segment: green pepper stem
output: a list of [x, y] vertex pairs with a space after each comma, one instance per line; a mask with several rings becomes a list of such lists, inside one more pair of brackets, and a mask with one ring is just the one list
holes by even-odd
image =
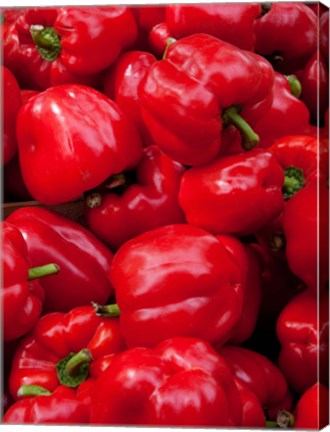
[[41, 386], [37, 385], [22, 385], [17, 392], [17, 396], [19, 397], [30, 396], [38, 396], [43, 395], [47, 396], [52, 394], [50, 391]]
[[232, 106], [226, 109], [225, 109], [222, 116], [224, 123], [229, 123], [236, 127], [240, 132], [243, 138], [243, 148], [247, 150], [251, 150], [253, 148], [259, 143], [260, 139], [259, 137], [253, 130], [245, 120], [241, 117], [239, 113], [239, 108]]
[[172, 43], [176, 42], [176, 39], [172, 37], [170, 37], [166, 40], [166, 44], [164, 52], [162, 58], [162, 60], [165, 60], [166, 58], [167, 52], [169, 48]]
[[276, 421], [271, 421], [267, 420], [266, 423], [266, 428], [278, 428], [278, 425]]
[[290, 91], [295, 97], [299, 98], [301, 94], [302, 90], [302, 86], [300, 82], [296, 76], [294, 75], [288, 75], [286, 76], [285, 76], [289, 83], [290, 87]]
[[107, 317], [116, 317], [120, 316], [120, 310], [117, 304], [105, 305], [100, 305], [94, 302], [92, 302], [92, 307], [93, 305], [96, 314], [100, 316]]
[[44, 60], [49, 61], [54, 61], [60, 54], [61, 46], [59, 37], [54, 28], [50, 27], [45, 27], [41, 25], [30, 25], [30, 32], [33, 39], [39, 52]]
[[60, 267], [56, 264], [51, 263], [46, 265], [30, 268], [28, 272], [28, 280], [31, 280], [41, 278], [59, 273], [60, 269]]
[[285, 169], [284, 170], [284, 183], [282, 188], [282, 192], [285, 200], [289, 199], [297, 192], [304, 187], [305, 178], [302, 170], [298, 168], [294, 167], [289, 167]]
[[80, 372], [81, 366], [86, 365], [92, 362], [93, 358], [90, 352], [87, 348], [84, 348], [69, 359], [65, 366], [66, 373], [70, 376], [75, 376], [79, 374]]
[[277, 415], [276, 420], [278, 427], [283, 428], [293, 428], [295, 423], [295, 420], [293, 415], [288, 411], [284, 410], [280, 410]]

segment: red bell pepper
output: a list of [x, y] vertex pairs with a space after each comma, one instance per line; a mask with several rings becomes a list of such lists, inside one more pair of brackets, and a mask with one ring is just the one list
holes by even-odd
[[130, 349], [116, 356], [112, 363], [99, 378], [95, 385], [91, 405], [91, 424], [116, 425], [195, 426], [203, 427], [228, 426], [240, 426], [242, 415], [242, 407], [239, 393], [228, 367], [222, 359], [205, 340], [189, 338], [174, 338], [163, 341], [153, 349], [140, 347]]
[[85, 191], [95, 187], [111, 175], [119, 173], [136, 165], [142, 155], [142, 147], [140, 138], [135, 128], [122, 113], [114, 102], [99, 92], [86, 86], [70, 84], [52, 87], [27, 101], [19, 112], [17, 123], [17, 133], [20, 161], [23, 178], [32, 196], [41, 203], [51, 205], [66, 202], [77, 198]]
[[162, 58], [164, 54], [169, 43], [175, 41], [175, 39], [171, 37], [170, 31], [166, 23], [167, 22], [161, 22], [153, 27], [150, 31], [148, 35], [148, 40], [149, 50], [154, 53], [157, 58]]
[[278, 319], [276, 329], [278, 338], [281, 344], [281, 350], [278, 362], [281, 369], [285, 375], [291, 388], [300, 395], [319, 380], [326, 385], [328, 380], [329, 356], [329, 345], [328, 341], [329, 335], [329, 301], [327, 293], [321, 296], [318, 307], [318, 300], [309, 291], [305, 291], [294, 297], [286, 306], [281, 313]]
[[261, 403], [257, 397], [241, 380], [235, 379], [235, 382], [240, 394], [242, 403], [243, 415], [241, 427], [245, 428], [264, 428], [266, 424], [265, 414]]
[[[173, 161], [167, 156], [163, 154], [157, 146], [153, 145], [144, 149], [144, 154], [134, 173], [129, 173], [116, 176], [105, 183], [104, 190], [100, 188], [87, 194], [85, 202], [85, 219], [90, 230], [113, 250], [117, 250], [124, 242], [148, 230], [165, 225], [184, 222], [184, 216], [178, 202], [178, 194], [181, 178], [185, 170], [183, 166], [177, 162]], [[130, 184], [130, 174], [133, 175], [133, 184]], [[125, 191], [120, 194], [121, 189]], [[116, 193], [119, 188], [119, 194]]]
[[256, 39], [255, 46], [255, 50], [257, 53], [267, 57], [271, 62], [276, 70], [282, 73], [288, 74], [293, 73], [302, 68], [317, 49], [318, 31], [318, 18], [310, 8], [305, 3], [287, 2], [273, 2], [269, 11], [256, 21], [254, 27]]
[[66, 83], [73, 83], [92, 84], [95, 75], [111, 65], [123, 50], [129, 47], [134, 43], [137, 36], [137, 29], [135, 20], [129, 8], [121, 6], [90, 6], [88, 7], [38, 8], [27, 8], [18, 17], [10, 33], [15, 33], [19, 43], [14, 52], [4, 53], [4, 61], [27, 87], [32, 88], [45, 89], [51, 86]]
[[284, 202], [281, 189], [283, 185], [284, 174], [276, 159], [271, 153], [261, 149], [255, 149], [242, 154], [218, 158], [208, 164], [191, 168], [183, 175], [179, 193], [179, 202], [185, 214], [188, 223], [199, 226], [216, 234], [227, 234], [244, 235], [253, 233], [277, 216], [281, 212]]
[[320, 383], [316, 383], [301, 396], [296, 405], [294, 413], [294, 428], [307, 430], [312, 429], [317, 429], [319, 430], [325, 427], [329, 424], [329, 389]]
[[103, 83], [103, 93], [116, 102], [120, 108], [135, 125], [140, 134], [144, 145], [152, 143], [150, 135], [143, 121], [141, 114], [141, 109], [138, 96], [138, 87], [149, 69], [156, 59], [151, 53], [140, 51], [129, 51], [120, 56], [113, 66], [109, 70], [105, 75]]
[[290, 410], [292, 406], [292, 397], [290, 393], [286, 379], [278, 367], [266, 357], [257, 352], [238, 346], [224, 346], [219, 352], [221, 356], [228, 364], [236, 380], [240, 381], [257, 396], [265, 409], [268, 416], [271, 420], [276, 418], [277, 413], [281, 409]]
[[325, 114], [329, 104], [329, 73], [328, 68], [320, 52], [318, 50], [310, 59], [298, 76], [300, 79], [302, 87], [301, 100], [305, 103], [309, 110], [311, 115], [311, 120], [314, 124], [318, 124], [319, 119], [322, 126]]
[[2, 421], [6, 424], [60, 424], [87, 424], [89, 419], [89, 414], [85, 404], [77, 398], [74, 390], [67, 387], [61, 386], [55, 389], [56, 390], [52, 393], [40, 387], [26, 387], [25, 392], [32, 397], [18, 401], [10, 407], [3, 417]]
[[256, 323], [259, 311], [261, 300], [261, 271], [258, 258], [253, 250], [239, 241], [235, 237], [223, 235], [215, 236], [224, 246], [238, 265], [242, 274], [245, 288], [244, 297], [244, 303], [241, 318], [237, 324], [233, 333], [228, 342], [234, 344], [240, 344], [248, 339], [253, 333]]
[[[114, 317], [110, 318], [97, 316], [93, 306], [82, 306], [73, 309], [67, 313], [54, 312], [42, 316], [30, 334], [21, 340], [14, 357], [9, 379], [11, 396], [16, 400], [29, 396], [31, 390], [30, 386], [40, 386], [49, 392], [53, 392], [60, 387], [64, 386], [74, 389], [76, 398], [84, 401], [86, 411], [91, 399], [91, 390], [97, 378], [111, 363], [115, 354], [125, 349], [125, 345], [120, 332], [118, 319]], [[53, 403], [50, 397], [49, 404]]]
[[221, 147], [221, 137], [222, 123], [233, 123], [242, 133], [245, 147], [251, 148], [260, 140], [245, 120], [245, 115], [255, 122], [271, 104], [271, 91], [274, 75], [270, 64], [260, 56], [236, 47], [206, 34], [195, 34], [172, 43], [166, 51], [165, 59], [153, 64], [139, 88], [143, 117], [154, 141], [166, 153], [175, 160], [188, 165], [196, 165], [208, 162], [215, 158]]
[[41, 282], [45, 292], [44, 311], [67, 311], [77, 306], [88, 304], [92, 301], [104, 303], [113, 293], [113, 288], [110, 282], [110, 267], [113, 255], [109, 249], [88, 230], [80, 224], [49, 209], [31, 206], [17, 209], [6, 220], [18, 228], [25, 238], [31, 262], [35, 266], [41, 265], [42, 263], [56, 261], [62, 270], [56, 277], [49, 277]]
[[[291, 271], [302, 280], [311, 291], [315, 294], [326, 290], [329, 279], [329, 244], [328, 240], [329, 234], [329, 192], [327, 184], [323, 177], [314, 180], [292, 197], [286, 204], [283, 213], [283, 230], [286, 242], [286, 255]], [[318, 239], [318, 232], [322, 233]]]
[[16, 123], [17, 115], [22, 103], [20, 89], [15, 77], [9, 69], [1, 65], [2, 89], [3, 100], [2, 105], [2, 124], [3, 128], [2, 133], [2, 164], [5, 165], [14, 157], [17, 151], [16, 128]]
[[17, 339], [31, 330], [38, 320], [42, 310], [42, 306], [44, 299], [44, 292], [39, 282], [38, 278], [59, 273], [59, 267], [54, 264], [46, 264], [50, 260], [45, 261], [41, 259], [43, 266], [36, 267], [32, 267], [32, 261], [29, 256], [27, 246], [23, 237], [19, 230], [14, 226], [7, 222], [2, 222], [2, 252], [3, 286], [0, 291], [3, 316], [3, 337], [5, 341]]
[[254, 26], [262, 11], [262, 7], [260, 3], [219, 3], [221, 4], [213, 3], [209, 4], [194, 4], [188, 5], [182, 4], [166, 5], [166, 23], [172, 37], [176, 38], [180, 38], [197, 33], [205, 33], [232, 44], [242, 49], [253, 50], [255, 41]]
[[129, 347], [140, 346], [152, 346], [167, 338], [176, 336], [199, 337], [211, 342], [221, 343], [229, 339], [241, 317], [243, 305], [244, 287], [239, 267], [228, 251], [214, 236], [199, 228], [185, 224], [176, 224], [150, 230], [126, 242], [116, 253], [111, 268], [111, 279], [113, 283], [119, 308], [122, 333]]

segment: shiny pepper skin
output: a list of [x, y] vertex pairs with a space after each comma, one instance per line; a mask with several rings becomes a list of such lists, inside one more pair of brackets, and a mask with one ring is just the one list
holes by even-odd
[[278, 317], [276, 328], [278, 338], [281, 344], [281, 349], [278, 362], [279, 366], [286, 377], [291, 388], [299, 394], [301, 394], [318, 381], [326, 385], [328, 378], [329, 354], [328, 355], [329, 347], [328, 341], [329, 335], [329, 328], [328, 313], [329, 301], [327, 293], [320, 297], [319, 304], [317, 299], [307, 290], [294, 297], [286, 306]]
[[329, 424], [329, 389], [325, 386], [319, 383], [318, 382], [304, 392], [298, 401], [294, 413], [294, 428], [306, 430], [313, 429], [319, 430], [325, 427]]
[[266, 151], [255, 149], [245, 153], [216, 159], [209, 163], [202, 166], [192, 168], [183, 175], [179, 193], [179, 201], [188, 223], [205, 229], [215, 234], [221, 234], [244, 235], [253, 233], [281, 213], [284, 202], [282, 192], [284, 177], [282, 169], [272, 154]]
[[240, 395], [228, 366], [206, 341], [193, 338], [177, 338], [166, 339], [153, 349], [140, 347], [130, 349], [118, 355], [95, 384], [91, 405], [91, 423], [105, 425], [144, 425], [171, 426], [207, 426], [211, 427], [220, 426], [240, 426], [242, 419], [242, 408]]
[[199, 228], [185, 224], [177, 224], [160, 227], [146, 232], [126, 242], [116, 253], [111, 268], [111, 278], [116, 294], [116, 298], [120, 311], [120, 321], [123, 335], [129, 347], [140, 346], [153, 346], [166, 338], [178, 336], [203, 338], [210, 342], [224, 343], [230, 337], [241, 316], [243, 305], [244, 287], [239, 267], [225, 247], [211, 234]]
[[28, 100], [20, 110], [17, 121], [17, 133], [20, 161], [24, 181], [32, 196], [41, 203], [51, 205], [67, 202], [76, 199], [85, 191], [95, 187], [111, 175], [132, 167], [138, 162], [142, 154], [142, 146], [140, 138], [135, 128], [119, 109], [116, 104], [101, 93], [89, 87], [76, 84], [71, 84], [52, 87]]
[[161, 226], [176, 223], [184, 223], [184, 216], [178, 202], [178, 194], [181, 178], [186, 169], [179, 163], [172, 160], [154, 145], [144, 148], [143, 155], [137, 167], [133, 171], [136, 177], [131, 185], [129, 179], [130, 173], [122, 173], [123, 183], [119, 188], [124, 187], [123, 193], [116, 192], [116, 188], [107, 190], [107, 181], [103, 190], [101, 188], [87, 194], [85, 201], [85, 219], [90, 230], [114, 251], [118, 249], [124, 242], [148, 230]]

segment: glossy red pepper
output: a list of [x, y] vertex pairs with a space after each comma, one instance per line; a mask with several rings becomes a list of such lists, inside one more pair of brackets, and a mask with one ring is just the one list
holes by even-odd
[[294, 297], [286, 306], [281, 313], [278, 319], [276, 329], [278, 338], [281, 344], [281, 350], [278, 362], [281, 369], [285, 375], [291, 388], [300, 395], [319, 380], [326, 385], [328, 378], [329, 356], [329, 345], [328, 341], [329, 335], [329, 302], [328, 295], [324, 294], [320, 299], [318, 307], [318, 300], [309, 291], [305, 291]]
[[237, 238], [231, 236], [221, 235], [215, 236], [224, 246], [238, 265], [242, 274], [245, 288], [244, 297], [244, 303], [241, 318], [236, 326], [234, 331], [228, 342], [234, 344], [240, 344], [248, 339], [252, 334], [254, 330], [259, 312], [262, 291], [261, 282], [261, 271], [258, 258], [253, 250], [239, 241]]
[[275, 2], [270, 5], [270, 10], [257, 20], [254, 27], [256, 39], [255, 46], [256, 52], [267, 57], [271, 62], [276, 70], [282, 73], [293, 73], [302, 68], [317, 49], [318, 31], [318, 18], [310, 8], [305, 3], [285, 2]]
[[328, 68], [323, 57], [318, 50], [309, 60], [299, 75], [300, 81], [302, 86], [301, 99], [309, 109], [311, 116], [311, 120], [315, 125], [320, 120], [322, 126], [324, 116], [329, 106], [329, 73]]
[[239, 391], [241, 397], [243, 413], [242, 424], [240, 426], [248, 428], [264, 428], [266, 424], [265, 414], [261, 403], [257, 397], [241, 380], [235, 379], [235, 382]]
[[53, 393], [49, 392], [42, 388], [34, 388], [31, 392], [31, 397], [18, 401], [10, 407], [3, 417], [2, 421], [6, 424], [51, 424], [55, 425], [64, 424], [87, 424], [89, 419], [88, 411], [84, 403], [76, 397], [75, 390], [62, 386], [55, 389]]
[[329, 389], [325, 386], [319, 383], [315, 383], [312, 387], [305, 391], [298, 401], [295, 408], [294, 415], [294, 428], [307, 430], [312, 429], [317, 429], [319, 430], [325, 427], [329, 424]]
[[[116, 176], [105, 185], [104, 190], [100, 188], [87, 194], [85, 202], [85, 219], [90, 230], [109, 246], [112, 250], [116, 250], [126, 241], [148, 230], [165, 225], [184, 222], [184, 216], [178, 202], [178, 194], [181, 178], [186, 168], [166, 156], [157, 146], [153, 145], [144, 149], [143, 157], [134, 172]], [[133, 178], [133, 184], [130, 183], [130, 174]], [[117, 188], [115, 183], [120, 184]]]
[[57, 262], [61, 269], [60, 274], [55, 277], [49, 277], [41, 282], [45, 292], [44, 311], [67, 311], [74, 307], [90, 303], [92, 301], [104, 303], [113, 293], [113, 288], [110, 281], [110, 267], [113, 255], [109, 249], [88, 230], [80, 224], [49, 209], [30, 206], [32, 207], [23, 207], [14, 211], [6, 220], [19, 229], [25, 238], [32, 265], [37, 266], [47, 262]]
[[38, 8], [27, 8], [21, 13], [10, 33], [16, 33], [18, 44], [16, 52], [4, 53], [4, 61], [27, 87], [45, 89], [54, 85], [66, 83], [76, 83], [91, 84], [95, 78], [91, 75], [101, 72], [112, 64], [123, 50], [129, 47], [134, 43], [137, 36], [137, 29], [135, 20], [131, 12], [127, 7], [119, 6], [92, 6], [88, 7]]
[[140, 134], [144, 145], [151, 144], [152, 140], [142, 118], [138, 94], [138, 87], [151, 66], [157, 60], [151, 53], [140, 51], [129, 51], [120, 56], [113, 66], [109, 70], [104, 77], [103, 86], [103, 93], [116, 102], [120, 108], [135, 125]]
[[161, 22], [153, 27], [150, 31], [148, 35], [148, 40], [149, 50], [156, 56], [160, 59], [164, 54], [168, 44], [175, 40], [171, 36], [170, 31], [166, 23], [167, 22]]
[[1, 65], [1, 70], [0, 74], [2, 79], [2, 99], [3, 97], [2, 108], [2, 164], [5, 165], [14, 157], [17, 151], [16, 126], [17, 115], [22, 103], [20, 89], [15, 77], [9, 69]]
[[[232, 123], [242, 132], [244, 144], [248, 149], [252, 147], [260, 140], [243, 118], [247, 115], [257, 119], [271, 104], [270, 95], [273, 82], [273, 70], [268, 62], [256, 54], [243, 50], [206, 34], [193, 34], [169, 45], [164, 59], [152, 65], [139, 89], [143, 118], [156, 144], [173, 159], [188, 165], [197, 165], [211, 161], [219, 152], [221, 145], [221, 137], [222, 123]], [[259, 109], [255, 109], [256, 104], [260, 105]]]
[[266, 357], [257, 352], [238, 346], [224, 346], [219, 352], [222, 358], [226, 361], [235, 377], [237, 381], [242, 381], [244, 385], [256, 395], [265, 409], [267, 414], [270, 419], [275, 419], [277, 414], [280, 409], [290, 410], [292, 406], [292, 397], [290, 393], [286, 379], [278, 367]]
[[219, 355], [203, 340], [190, 338], [172, 338], [162, 342], [153, 349], [140, 347], [128, 350], [116, 357], [112, 363], [95, 384], [93, 397], [91, 403], [91, 424], [115, 425], [198, 426], [240, 426], [242, 416], [242, 407], [239, 393], [228, 367]]
[[58, 273], [59, 269], [57, 265], [41, 260], [43, 267], [33, 267], [32, 262], [30, 259], [27, 246], [23, 237], [18, 228], [7, 222], [2, 222], [2, 264], [3, 286], [0, 291], [3, 317], [3, 335], [4, 341], [14, 340], [22, 336], [31, 330], [38, 320], [42, 310], [42, 306], [44, 299], [44, 292], [37, 278]]
[[[314, 294], [326, 290], [329, 279], [329, 245], [328, 241], [329, 233], [329, 191], [325, 178], [321, 177], [314, 180], [292, 197], [286, 204], [283, 213], [283, 228], [286, 244], [286, 255], [291, 271], [303, 281], [306, 285]], [[318, 232], [323, 233], [318, 240]]]
[[86, 86], [70, 84], [52, 87], [27, 101], [19, 112], [17, 123], [17, 133], [20, 161], [23, 178], [28, 189], [35, 199], [44, 204], [52, 205], [69, 201], [77, 198], [85, 191], [95, 187], [113, 174], [119, 173], [136, 165], [142, 155], [142, 147], [140, 138], [134, 126], [122, 113], [114, 102], [99, 92]]
[[261, 14], [262, 8], [260, 3], [212, 3], [208, 4], [193, 4], [189, 5], [183, 4], [166, 5], [166, 23], [172, 37], [176, 38], [180, 38], [197, 33], [205, 33], [232, 44], [242, 49], [253, 50], [255, 41], [254, 24]]
[[275, 158], [271, 153], [261, 149], [255, 149], [242, 154], [218, 158], [208, 164], [190, 169], [183, 175], [179, 195], [179, 202], [185, 214], [188, 223], [199, 226], [216, 234], [225, 234], [244, 235], [253, 233], [277, 216], [281, 212], [284, 202], [281, 189], [283, 185], [284, 175], [282, 170]]
[[74, 389], [76, 398], [84, 402], [86, 412], [91, 399], [91, 391], [96, 379], [111, 363], [115, 354], [125, 349], [125, 345], [120, 332], [118, 319], [114, 317], [110, 318], [97, 316], [93, 306], [82, 306], [65, 313], [55, 312], [42, 316], [30, 334], [22, 339], [15, 353], [9, 379], [11, 395], [16, 400], [27, 397], [33, 392], [33, 386], [39, 386], [51, 392], [63, 386]]
[[239, 267], [228, 251], [214, 236], [199, 228], [185, 224], [175, 224], [148, 231], [125, 243], [115, 255], [111, 269], [111, 277], [116, 293], [116, 298], [120, 311], [121, 330], [129, 347], [138, 346], [152, 346], [169, 337], [179, 336], [204, 338], [208, 341], [222, 343], [230, 337], [241, 316], [243, 305], [244, 287]]

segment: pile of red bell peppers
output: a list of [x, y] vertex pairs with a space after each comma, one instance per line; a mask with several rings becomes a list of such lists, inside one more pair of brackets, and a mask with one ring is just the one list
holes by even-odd
[[[168, 5], [10, 8], [1, 10], [3, 122], [2, 157], [4, 201], [22, 204], [2, 221], [2, 422], [10, 424], [49, 424], [318, 429], [328, 424], [329, 386], [329, 227], [329, 152], [329, 68], [329, 10], [319, 3], [288, 2], [260, 3], [227, 3]], [[58, 209], [73, 202], [84, 207], [78, 220], [62, 214]]]

